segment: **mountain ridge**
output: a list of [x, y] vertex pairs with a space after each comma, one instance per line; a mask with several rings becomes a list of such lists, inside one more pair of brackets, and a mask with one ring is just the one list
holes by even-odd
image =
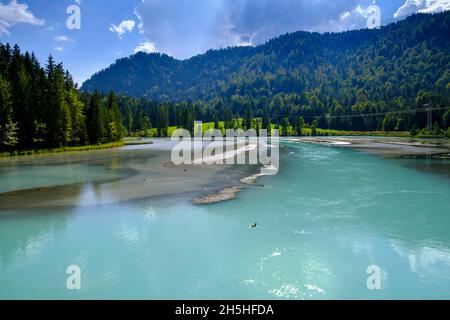
[[[152, 54], [140, 53], [118, 60], [109, 67], [98, 72], [85, 82], [81, 89], [90, 92], [97, 90], [105, 93], [112, 90], [122, 94], [159, 101], [194, 101], [198, 100], [211, 101], [218, 99], [230, 100], [235, 95], [255, 98], [266, 97], [270, 98], [282, 93], [302, 93], [318, 90], [320, 95], [326, 95], [340, 101], [345, 105], [353, 104], [357, 101], [355, 93], [348, 103], [339, 94], [338, 90], [351, 91], [363, 90], [366, 97], [372, 100], [379, 100], [379, 93], [373, 94], [386, 84], [402, 84], [417, 80], [418, 76], [424, 74], [406, 65], [408, 58], [418, 64], [426, 51], [432, 52], [431, 58], [424, 60], [434, 63], [438, 60], [440, 65], [437, 69], [430, 63], [432, 70], [425, 70], [425, 77], [429, 72], [432, 81], [421, 89], [428, 89], [444, 76], [445, 82], [448, 77], [444, 71], [450, 67], [450, 12], [435, 14], [417, 14], [378, 29], [365, 29], [334, 33], [322, 33], [299, 31], [281, 35], [255, 47], [235, 47], [211, 50], [186, 60], [178, 60], [165, 54], [154, 53]], [[369, 89], [363, 78], [371, 78], [371, 74], [381, 69], [388, 73], [385, 77], [378, 77]], [[390, 97], [416, 98], [418, 90], [414, 90], [414, 97], [403, 94], [395, 94]], [[402, 75], [397, 77], [392, 69], [398, 69]]]

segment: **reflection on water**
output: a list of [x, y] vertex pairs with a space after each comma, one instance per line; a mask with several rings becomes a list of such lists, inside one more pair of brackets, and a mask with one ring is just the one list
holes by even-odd
[[[79, 162], [69, 162], [78, 170], [87, 170], [79, 181], [66, 180], [67, 185], [58, 185], [27, 193], [12, 195], [21, 206], [5, 205], [6, 195], [0, 195], [0, 298], [125, 298], [158, 299], [249, 299], [450, 298], [450, 218], [447, 213], [450, 206], [450, 181], [446, 176], [426, 174], [413, 167], [422, 160], [386, 160], [345, 149], [286, 142], [283, 148], [279, 175], [261, 178], [262, 187], [247, 188], [236, 200], [207, 206], [194, 206], [191, 201], [198, 193], [215, 186], [230, 184], [246, 171], [242, 168], [210, 168], [206, 170], [164, 167], [168, 155], [137, 148], [122, 151], [120, 158], [106, 152], [104, 162], [97, 153], [91, 163], [86, 157]], [[66, 268], [73, 263], [82, 268], [82, 290], [75, 292], [65, 290]], [[378, 265], [382, 270], [382, 291], [369, 291], [366, 286], [368, 265]], [[14, 182], [1, 174], [0, 178], [11, 191]], [[94, 162], [99, 175], [87, 173]], [[45, 172], [44, 164], [32, 168]], [[256, 221], [258, 228], [250, 228]]]
[[[19, 158], [9, 162], [0, 162], [0, 210], [37, 209], [52, 207], [69, 207], [79, 205], [107, 204], [161, 196], [165, 196], [189, 192], [203, 193], [216, 190], [228, 185], [235, 184], [239, 177], [255, 170], [255, 167], [205, 166], [175, 166], [170, 164], [170, 149], [166, 147], [159, 151], [152, 145], [127, 148], [120, 150], [108, 150], [100, 152], [76, 154], [72, 159], [60, 154], [43, 157]], [[160, 142], [155, 145], [166, 143], [171, 146], [171, 142]]]

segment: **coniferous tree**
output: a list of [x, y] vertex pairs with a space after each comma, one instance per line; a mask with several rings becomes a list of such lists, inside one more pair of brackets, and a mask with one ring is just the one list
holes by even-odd
[[[0, 44], [0, 99], [2, 104], [0, 108], [0, 149], [6, 149], [17, 148], [22, 149], [48, 147], [52, 148], [76, 145], [85, 145], [90, 139], [94, 143], [100, 143], [119, 140], [123, 137], [125, 129], [122, 122], [122, 118], [114, 92], [109, 97], [108, 101], [103, 107], [100, 95], [80, 94], [69, 72], [64, 70], [62, 64], [56, 64], [53, 58], [49, 57], [45, 69], [41, 67], [34, 54], [21, 53], [19, 47]], [[87, 110], [83, 101], [87, 101]]]
[[233, 129], [233, 112], [231, 108], [229, 107], [227, 107], [224, 112], [224, 115], [225, 129]]
[[245, 111], [245, 113], [243, 127], [246, 130], [248, 130], [252, 128], [253, 116], [252, 111], [250, 107], [247, 107]]
[[167, 108], [165, 105], [161, 105], [158, 109], [157, 115], [158, 119], [157, 120], [158, 126], [157, 130], [159, 138], [160, 137], [167, 137], [168, 135], [169, 117], [168, 113]]
[[29, 122], [27, 118], [28, 114], [27, 106], [26, 102], [28, 95], [29, 77], [26, 71], [23, 58], [19, 48], [16, 44], [13, 49], [9, 73], [11, 85], [11, 94], [14, 113], [14, 121], [18, 126], [18, 131], [19, 147], [27, 147], [30, 143], [30, 134], [31, 128], [28, 127]]
[[71, 134], [69, 139], [72, 145], [76, 145], [77, 146], [86, 144], [87, 140], [86, 124], [85, 111], [85, 107], [83, 103], [79, 98], [73, 82], [72, 78], [67, 71], [65, 76], [66, 98], [66, 103], [69, 109], [71, 126]]
[[281, 125], [282, 129], [281, 134], [284, 136], [288, 136], [289, 132], [288, 131], [289, 127], [289, 123], [288, 118], [284, 117], [282, 120]]
[[318, 121], [316, 118], [311, 124], [311, 134], [312, 136], [316, 136], [317, 135]]
[[11, 91], [9, 83], [3, 79], [3, 78], [0, 74], [0, 150], [10, 149], [15, 147], [18, 143], [17, 134], [17, 127], [13, 120], [13, 111], [12, 106]]
[[108, 135], [109, 141], [119, 141], [124, 135], [124, 131], [122, 121], [122, 117], [120, 112], [118, 106], [115, 93], [111, 92], [108, 97], [107, 105], [108, 117]]
[[104, 135], [104, 127], [102, 121], [102, 117], [100, 96], [98, 92], [95, 92], [90, 99], [89, 106], [87, 111], [88, 135], [89, 139], [89, 143], [94, 144], [98, 144], [103, 139]]
[[220, 130], [219, 118], [217, 113], [215, 113], [214, 118], [214, 129]]
[[262, 129], [266, 129], [270, 134], [271, 125], [269, 112], [267, 109], [264, 113], [262, 120]]
[[46, 67], [47, 75], [46, 106], [46, 131], [47, 133], [46, 142], [49, 147], [60, 147], [67, 144], [69, 142], [71, 133], [71, 124], [69, 111], [65, 100], [64, 73], [61, 65], [55, 65], [53, 58], [50, 56]]
[[187, 110], [185, 114], [185, 119], [184, 128], [187, 130], [192, 134], [194, 134], [194, 125], [195, 120], [191, 110]]
[[296, 121], [296, 133], [298, 136], [302, 136], [303, 134], [303, 130], [305, 126], [305, 119], [304, 121], [303, 117], [298, 117]]

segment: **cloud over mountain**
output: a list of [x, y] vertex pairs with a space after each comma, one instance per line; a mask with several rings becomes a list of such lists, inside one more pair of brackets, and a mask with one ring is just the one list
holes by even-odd
[[[135, 13], [139, 21], [139, 31], [160, 51], [179, 58], [187, 58], [212, 48], [261, 44], [269, 39], [285, 33], [301, 30], [323, 32], [336, 32], [367, 27], [367, 21], [370, 16], [370, 8], [373, 4], [373, 0], [342, 0], [338, 1], [320, 0], [143, 0], [135, 9]], [[389, 22], [393, 20], [402, 18], [416, 12], [438, 12], [450, 9], [450, 0], [378, 0], [377, 4], [381, 9], [381, 15], [382, 21]]]

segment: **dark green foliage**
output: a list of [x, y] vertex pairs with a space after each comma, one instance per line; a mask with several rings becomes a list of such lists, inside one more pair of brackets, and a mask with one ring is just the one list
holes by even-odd
[[305, 126], [305, 121], [302, 117], [298, 117], [296, 121], [296, 133], [298, 136], [302, 136], [303, 134], [303, 130]]
[[287, 118], [283, 118], [281, 124], [281, 135], [286, 136], [290, 135], [289, 134], [289, 125], [290, 125], [288, 120]]
[[122, 116], [119, 109], [117, 102], [115, 93], [111, 92], [108, 97], [107, 102], [106, 128], [107, 134], [107, 141], [119, 141], [124, 136], [125, 132], [124, 127], [122, 123]]
[[97, 144], [104, 140], [105, 136], [106, 136], [105, 127], [104, 115], [101, 110], [101, 104], [99, 92], [95, 92], [91, 97], [89, 103], [87, 111], [87, 122], [89, 142], [92, 144]]
[[245, 113], [243, 127], [246, 131], [247, 130], [252, 128], [253, 115], [252, 111], [250, 107], [247, 107], [245, 111]]
[[120, 140], [124, 134], [122, 119], [114, 94], [111, 94], [107, 102], [101, 101], [100, 95], [93, 95], [91, 100], [86, 94], [85, 101], [90, 101], [86, 116], [85, 104], [80, 97], [79, 91], [70, 74], [64, 70], [62, 64], [56, 64], [51, 56], [48, 60], [46, 65], [43, 69], [33, 54], [21, 53], [19, 47], [0, 44], [0, 150], [51, 148], [82, 146], [90, 143], [94, 144]]
[[[161, 105], [157, 110], [157, 116], [156, 114], [157, 124], [157, 128], [158, 136], [161, 137], [166, 137], [168, 134], [169, 118], [169, 114], [166, 105]], [[188, 122], [186, 125], [190, 125]], [[192, 121], [193, 123], [193, 118]]]
[[11, 91], [9, 83], [3, 79], [0, 74], [0, 149], [4, 149], [11, 148], [15, 147], [18, 142], [17, 135], [17, 127], [13, 120], [13, 111], [12, 104]]
[[[229, 107], [227, 107], [224, 112], [224, 115], [225, 129], [233, 129], [233, 119], [234, 117], [232, 109]], [[449, 122], [450, 124], [450, 121]]]
[[220, 129], [219, 117], [217, 113], [215, 113], [214, 118], [214, 129], [220, 130], [221, 128]]
[[271, 126], [270, 115], [268, 110], [266, 109], [264, 112], [262, 119], [262, 129], [267, 130], [268, 130], [268, 133], [270, 133]]
[[318, 121], [317, 119], [313, 121], [311, 125], [311, 134], [312, 136], [316, 136], [317, 135]]

